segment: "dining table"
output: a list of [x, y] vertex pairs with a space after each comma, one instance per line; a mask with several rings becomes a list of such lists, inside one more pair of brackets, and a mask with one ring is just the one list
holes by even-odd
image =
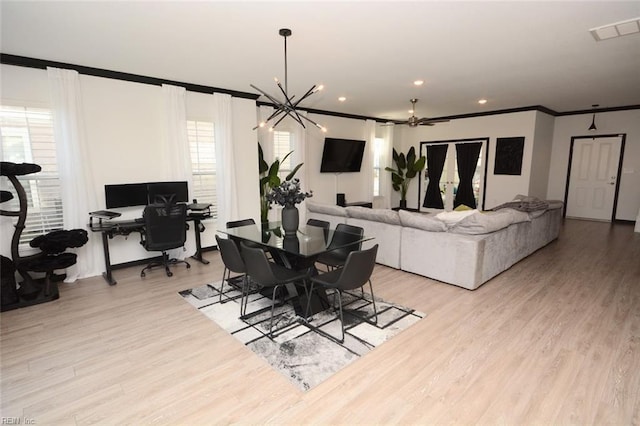
[[[251, 224], [237, 227], [220, 229], [218, 231], [238, 243], [243, 242], [254, 247], [261, 247], [270, 254], [272, 261], [293, 270], [307, 270], [310, 276], [320, 273], [314, 264], [319, 255], [334, 250], [357, 244], [373, 239], [371, 236], [359, 235], [352, 235], [350, 239], [336, 238], [336, 241], [349, 240], [347, 244], [331, 244], [337, 234], [342, 232], [335, 229], [309, 225], [300, 225], [296, 233], [286, 234], [279, 221], [259, 224]], [[298, 292], [296, 285], [304, 285], [304, 283], [290, 284], [286, 285], [288, 294], [293, 302], [296, 313], [302, 314], [307, 302], [304, 291]], [[314, 294], [310, 295], [311, 300], [310, 309], [312, 313], [327, 309], [330, 305], [324, 290], [314, 290]]]

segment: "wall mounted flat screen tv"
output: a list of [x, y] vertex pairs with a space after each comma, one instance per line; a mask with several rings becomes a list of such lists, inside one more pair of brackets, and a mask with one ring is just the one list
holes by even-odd
[[320, 173], [334, 173], [359, 172], [361, 168], [365, 145], [365, 140], [356, 140], [332, 138], [325, 138]]

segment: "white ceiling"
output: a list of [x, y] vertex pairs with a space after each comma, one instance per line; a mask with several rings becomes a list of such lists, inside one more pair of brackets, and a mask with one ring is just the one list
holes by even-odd
[[[111, 2], [1, 1], [1, 53], [63, 62], [253, 93], [250, 82], [271, 94], [278, 94], [273, 77], [284, 79], [283, 38], [277, 34], [280, 28], [290, 28], [294, 34], [288, 39], [289, 93], [300, 96], [314, 83], [322, 83], [326, 89], [303, 102], [304, 107], [382, 118], [407, 119], [410, 98], [418, 98], [417, 116], [437, 117], [540, 105], [558, 112], [585, 110], [598, 103], [603, 108], [640, 104], [640, 34], [596, 42], [589, 32], [591, 28], [640, 16], [640, 1], [552, 2], [456, 2], [352, 1], [297, 2], [129, 1]], [[421, 88], [411, 84], [416, 78], [426, 81]], [[489, 99], [484, 107], [476, 103], [479, 98]], [[337, 97], [346, 96], [348, 101], [340, 103]]]

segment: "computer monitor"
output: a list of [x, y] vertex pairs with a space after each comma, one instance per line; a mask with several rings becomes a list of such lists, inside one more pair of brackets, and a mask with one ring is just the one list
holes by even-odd
[[159, 203], [172, 202], [176, 203], [181, 202], [189, 202], [188, 185], [186, 181], [176, 181], [172, 182], [153, 182], [147, 184], [148, 204]]
[[147, 204], [148, 199], [146, 183], [135, 183], [133, 184], [122, 184], [104, 185], [105, 193], [106, 209], [115, 208], [137, 206], [143, 206]]

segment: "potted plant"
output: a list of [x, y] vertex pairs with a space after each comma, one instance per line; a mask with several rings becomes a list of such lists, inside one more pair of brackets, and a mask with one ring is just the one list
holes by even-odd
[[299, 225], [299, 212], [295, 205], [302, 202], [305, 198], [312, 197], [312, 192], [302, 192], [299, 179], [295, 178], [296, 179], [283, 181], [281, 184], [273, 188], [266, 196], [269, 203], [275, 203], [283, 206], [282, 215], [282, 227], [287, 235], [295, 234]]
[[402, 153], [398, 153], [394, 147], [393, 152], [393, 160], [397, 168], [386, 167], [385, 170], [392, 172], [392, 181], [393, 189], [400, 192], [400, 208], [406, 209], [406, 197], [410, 182], [418, 173], [424, 169], [426, 162], [426, 156], [421, 156], [420, 158], [416, 158], [415, 148], [411, 147], [406, 156]]
[[[270, 166], [264, 159], [264, 155], [260, 143], [258, 143], [259, 163], [259, 173], [261, 220], [262, 223], [268, 222], [268, 212], [270, 208], [270, 203], [266, 195], [274, 188], [281, 184], [281, 180], [278, 174], [279, 172], [280, 166], [293, 151], [289, 152], [282, 160], [276, 159]], [[286, 181], [291, 180], [303, 164], [304, 163], [299, 163], [285, 178]]]

